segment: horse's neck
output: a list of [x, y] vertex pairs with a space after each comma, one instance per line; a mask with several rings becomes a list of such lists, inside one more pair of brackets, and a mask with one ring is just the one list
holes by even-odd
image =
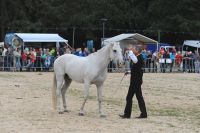
[[105, 69], [108, 65], [110, 61], [110, 50], [111, 46], [105, 46], [105, 47], [101, 49], [95, 54], [96, 62], [97, 65], [102, 67], [102, 69]]

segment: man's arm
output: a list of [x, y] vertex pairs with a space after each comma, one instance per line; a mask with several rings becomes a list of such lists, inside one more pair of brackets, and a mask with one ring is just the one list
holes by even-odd
[[129, 50], [128, 55], [134, 63], [137, 63], [138, 61], [137, 57], [135, 55], [131, 50], [130, 52]]

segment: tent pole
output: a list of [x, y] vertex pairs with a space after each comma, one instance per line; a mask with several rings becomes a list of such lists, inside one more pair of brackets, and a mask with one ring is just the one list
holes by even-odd
[[161, 31], [159, 30], [158, 30], [158, 41], [160, 44], [160, 40], [161, 36], [160, 38]]
[[67, 42], [64, 43], [72, 50], [74, 50], [74, 48], [70, 46]]
[[157, 52], [158, 50], [158, 41], [157, 43]]
[[24, 40], [23, 42], [23, 53], [24, 51]]
[[181, 53], [183, 54], [183, 50], [184, 44], [183, 44]]
[[73, 50], [74, 48], [75, 43], [74, 45], [75, 42], [75, 29], [77, 28], [73, 27], [73, 39], [72, 46]]

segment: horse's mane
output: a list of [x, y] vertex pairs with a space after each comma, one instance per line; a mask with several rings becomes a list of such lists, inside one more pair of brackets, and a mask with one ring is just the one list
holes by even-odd
[[109, 44], [105, 46], [95, 52], [88, 55], [88, 57], [96, 55], [100, 53], [106, 49], [107, 47], [111, 47], [110, 46]]

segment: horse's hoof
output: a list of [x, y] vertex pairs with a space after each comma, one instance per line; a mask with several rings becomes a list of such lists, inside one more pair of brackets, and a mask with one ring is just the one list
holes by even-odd
[[84, 116], [84, 113], [81, 113], [80, 111], [79, 116]]
[[63, 114], [65, 112], [59, 111], [58, 114]]
[[106, 118], [106, 115], [105, 114], [101, 114], [100, 117], [102, 118]]

